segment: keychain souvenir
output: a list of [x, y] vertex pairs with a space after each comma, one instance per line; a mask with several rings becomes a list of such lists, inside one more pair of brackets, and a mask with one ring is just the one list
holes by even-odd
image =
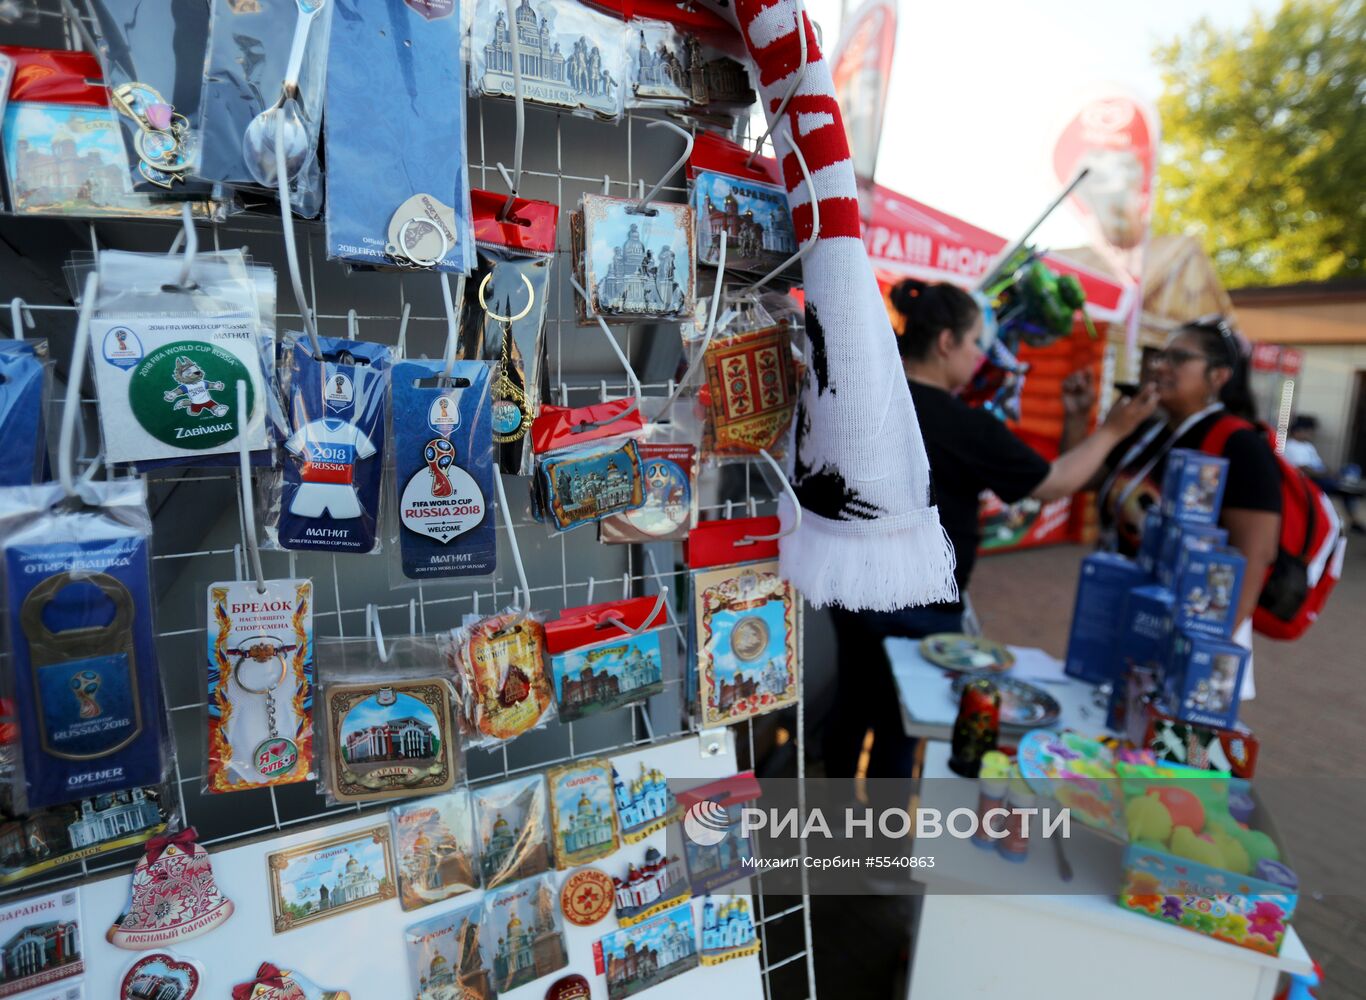
[[204, 787], [210, 792], [227, 792], [313, 780], [313, 586], [310, 580], [269, 580], [263, 593], [254, 581], [229, 581], [211, 584], [208, 591], [208, 762]]
[[[171, 459], [187, 462], [199, 457], [240, 451], [243, 433], [250, 451], [266, 448], [265, 377], [260, 350], [260, 318], [254, 276], [240, 250], [196, 259], [191, 274], [192, 287], [180, 288], [182, 264], [178, 256], [102, 251], [98, 258], [99, 288], [91, 325], [91, 349], [107, 462], [118, 463]], [[247, 413], [237, 413], [235, 386], [239, 381], [247, 384]]]
[[650, 768], [642, 759], [637, 772], [627, 769], [625, 781], [614, 763], [613, 770], [614, 793], [622, 838], [625, 844], [637, 843], [681, 817], [681, 809], [663, 773], [657, 768]]
[[[624, 24], [620, 20], [566, 0], [519, 0], [514, 15], [522, 63], [521, 82], [525, 101], [580, 113], [603, 120], [616, 121], [621, 117], [629, 71]], [[470, 95], [512, 98], [517, 90], [513, 70], [514, 49], [504, 0], [470, 0], [475, 4], [470, 41]]]
[[664, 690], [664, 676], [662, 631], [668, 620], [664, 607], [652, 596], [565, 610], [560, 618], [547, 624], [545, 630], [559, 718], [564, 722], [574, 721], [596, 713], [642, 702]]
[[[737, 521], [704, 522], [689, 539], [688, 560], [692, 573], [696, 659], [696, 699], [702, 727], [726, 725], [795, 704], [799, 694], [797, 646], [800, 634], [800, 599], [791, 586], [779, 575], [775, 542], [754, 541], [742, 546], [736, 544], [755, 537], [778, 534], [777, 518], [754, 518]], [[725, 565], [741, 557], [763, 561]]]
[[475, 621], [452, 632], [446, 648], [447, 661], [453, 671], [460, 696], [467, 746], [493, 746], [542, 725], [553, 716], [554, 701], [546, 658], [545, 630], [540, 620], [513, 608], [503, 613]]
[[473, 194], [477, 264], [467, 283], [458, 350], [459, 359], [492, 362], [491, 384], [493, 437], [498, 446], [499, 466], [504, 473], [524, 475], [532, 471], [527, 436], [546, 389], [544, 332], [559, 206], [550, 203], [515, 199], [506, 222], [500, 221], [506, 201], [504, 196], [476, 190]]
[[473, 791], [481, 873], [486, 890], [537, 875], [551, 870], [551, 851], [547, 828], [548, 807], [545, 778], [538, 774]]
[[489, 575], [496, 567], [496, 544], [493, 502], [493, 446], [489, 400], [489, 368], [481, 362], [453, 362], [449, 377], [444, 377], [442, 361], [403, 361], [394, 366], [392, 398], [399, 537], [403, 575], [409, 579]]
[[792, 364], [790, 331], [784, 323], [763, 323], [762, 310], [755, 310], [761, 315], [746, 314], [725, 332], [719, 331], [707, 349], [704, 362], [707, 376], [706, 398], [709, 414], [703, 441], [703, 452], [719, 456], [753, 456], [762, 449], [778, 455], [790, 429], [796, 405], [796, 379]]
[[485, 965], [491, 970], [494, 986], [499, 995], [554, 972], [569, 964], [554, 875], [543, 875], [486, 893], [480, 935]]
[[619, 876], [613, 876], [615, 912], [618, 925], [624, 927], [639, 923], [656, 914], [685, 902], [692, 897], [687, 873], [681, 858], [675, 854], [665, 855], [652, 845], [639, 854], [627, 854], [640, 859], [628, 862], [624, 872]]
[[287, 421], [280, 472], [273, 477], [269, 491], [266, 529], [283, 549], [370, 552], [377, 546], [391, 356], [388, 346], [319, 336], [323, 359], [315, 360], [310, 340], [290, 335], [281, 345], [281, 389], [286, 395]]
[[418, 1000], [492, 1000], [494, 995], [488, 971], [484, 966], [479, 944], [483, 906], [481, 902], [459, 908], [408, 927], [404, 933], [408, 961], [411, 996]]
[[716, 965], [730, 960], [759, 954], [760, 948], [748, 896], [716, 897], [709, 896], [703, 901], [701, 927], [701, 962], [705, 965]]
[[[696, 968], [699, 962], [696, 946], [696, 933], [690, 906], [676, 906], [636, 926], [626, 927], [605, 935], [595, 946], [595, 953], [606, 974], [608, 1000], [622, 1000], [650, 987]], [[640, 955], [654, 955], [653, 962], [640, 962]]]
[[197, 832], [191, 827], [176, 834], [151, 839], [133, 874], [129, 909], [115, 921], [105, 936], [116, 947], [132, 950], [146, 950], [159, 948], [208, 933], [227, 921], [234, 913], [234, 904], [218, 889], [207, 851], [196, 842]]
[[50, 371], [47, 342], [43, 340], [0, 341], [0, 439], [6, 443], [0, 455], [0, 486], [25, 486], [43, 479], [47, 464], [45, 406]]
[[726, 233], [726, 269], [763, 275], [779, 266], [799, 249], [777, 161], [760, 156], [750, 163], [750, 152], [723, 138], [706, 133], [699, 135], [690, 156], [688, 169], [697, 224], [697, 260], [713, 267], [719, 263], [721, 236]]
[[579, 299], [581, 320], [599, 315], [608, 321], [677, 320], [692, 318], [695, 302], [695, 273], [691, 262], [696, 230], [690, 206], [655, 202], [641, 209], [636, 200], [586, 194], [582, 197], [579, 224], [571, 231], [577, 241], [573, 251], [575, 267], [588, 294], [586, 303]]
[[684, 836], [683, 841], [689, 881], [694, 893], [706, 894], [748, 879], [755, 872], [753, 861], [758, 855], [753, 836], [741, 823], [742, 808], [760, 796], [761, 788], [753, 772], [748, 771], [679, 793], [679, 800], [685, 811], [684, 827], [705, 831], [704, 837]]
[[549, 769], [546, 776], [549, 787], [556, 868], [564, 870], [610, 855], [620, 845], [614, 804], [611, 763], [605, 759], [591, 758]]
[[[0, 966], [0, 994], [7, 997], [22, 993], [25, 999], [41, 997], [40, 988], [47, 987], [55, 996], [66, 997], [60, 990], [70, 985], [71, 980], [83, 977], [85, 970], [85, 954], [79, 889], [67, 890], [9, 903], [0, 907], [0, 936], [6, 944], [6, 959]], [[23, 961], [18, 957], [34, 951], [39, 952]]]
[[331, 70], [327, 82], [327, 256], [367, 265], [392, 264], [465, 274], [474, 263], [466, 150], [465, 101], [454, 98], [464, 84], [460, 3], [450, 0], [423, 4], [409, 0], [338, 0], [330, 43]]
[[232, 986], [231, 1000], [351, 1000], [351, 995], [348, 991], [322, 988], [298, 971], [279, 968], [268, 962], [260, 964], [254, 980]]
[[341, 803], [442, 792], [453, 787], [458, 769], [452, 738], [454, 734], [449, 712], [450, 689], [444, 679], [433, 677], [352, 683], [326, 683], [323, 690], [323, 716], [327, 734], [329, 794]]
[[472, 798], [468, 788], [460, 788], [443, 795], [393, 807], [390, 812], [397, 863], [400, 901], [404, 910], [412, 910], [477, 889], [480, 882], [475, 867], [475, 842]]
[[639, 508], [644, 504], [645, 488], [637, 443], [643, 427], [637, 399], [631, 398], [578, 408], [544, 406], [532, 429], [532, 442], [536, 457], [536, 475], [533, 484], [533, 510], [555, 530], [564, 531], [609, 515]]
[[16, 794], [17, 804], [26, 810], [162, 782], [171, 752], [155, 652], [148, 547], [151, 526], [142, 479], [86, 483], [82, 490], [92, 506], [73, 511], [62, 506], [65, 496], [59, 484], [12, 488], [0, 494], [0, 523], [12, 669], [8, 680], [20, 725], [23, 780]]
[[117, 1000], [192, 1000], [203, 997], [200, 990], [204, 975], [202, 966], [198, 963], [161, 950], [138, 957], [121, 977]]

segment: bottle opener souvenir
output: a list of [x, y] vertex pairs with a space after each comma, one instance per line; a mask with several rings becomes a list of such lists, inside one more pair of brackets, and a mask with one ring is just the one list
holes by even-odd
[[489, 367], [479, 362], [454, 362], [449, 379], [442, 376], [442, 361], [404, 361], [394, 366], [392, 395], [395, 457], [399, 495], [398, 512], [403, 573], [410, 579], [491, 574], [496, 565], [496, 539], [492, 505], [493, 449], [489, 402]]
[[615, 852], [620, 844], [614, 802], [611, 763], [605, 759], [591, 758], [548, 769], [547, 774], [550, 796], [556, 867], [562, 870], [604, 857]]
[[[150, 528], [145, 506], [145, 486], [140, 480], [88, 484], [87, 499], [102, 506], [72, 512], [58, 506], [65, 496], [56, 484], [31, 487], [0, 502], [0, 517], [7, 521], [4, 548], [15, 716], [26, 723], [19, 730], [27, 810], [162, 782], [168, 750], [152, 623], [146, 533]], [[51, 542], [55, 536], [74, 540]]]
[[460, 684], [470, 744], [481, 745], [509, 740], [544, 723], [550, 716], [554, 702], [546, 660], [546, 642], [543, 624], [536, 619], [515, 610], [483, 619], [453, 631], [448, 651]]
[[[699, 962], [696, 947], [696, 933], [690, 906], [677, 906], [634, 926], [628, 926], [604, 936], [594, 947], [599, 967], [605, 969], [608, 1000], [623, 1000], [647, 988], [696, 968]], [[639, 955], [652, 953], [656, 956], [653, 962], [643, 963], [638, 960]]]
[[310, 341], [289, 337], [283, 345], [282, 384], [288, 396], [288, 435], [283, 444], [278, 503], [271, 504], [276, 540], [284, 549], [360, 552], [373, 552], [377, 544], [391, 359], [390, 348], [379, 344], [319, 337], [323, 360], [314, 359]]
[[200, 989], [203, 978], [203, 970], [199, 963], [185, 959], [164, 951], [158, 951], [138, 957], [126, 971], [121, 980], [117, 1000], [193, 1000], [201, 996]]
[[[80, 889], [69, 889], [58, 892], [11, 902], [0, 907], [0, 934], [8, 945], [0, 987], [7, 997], [22, 993], [24, 1000], [45, 1000], [50, 996], [65, 998], [69, 996], [66, 990], [73, 987], [78, 990], [86, 969], [84, 932], [87, 928], [82, 926]], [[31, 956], [24, 960], [20, 959], [21, 954]]]
[[476, 825], [481, 873], [486, 890], [547, 872], [551, 869], [551, 852], [547, 829], [548, 810], [546, 784], [542, 775], [537, 774], [474, 790]]
[[701, 938], [701, 962], [705, 965], [714, 965], [735, 959], [759, 954], [760, 946], [748, 898], [743, 896], [717, 899], [707, 895], [702, 907]]
[[663, 654], [659, 629], [668, 622], [664, 607], [652, 595], [623, 601], [565, 610], [558, 619], [547, 624], [545, 629], [559, 717], [565, 722], [643, 701], [663, 690]]
[[215, 793], [294, 783], [313, 778], [313, 584], [307, 580], [270, 580], [262, 594], [254, 581], [230, 581], [211, 584], [208, 590], [208, 762], [205, 787]]
[[554, 876], [548, 874], [487, 892], [485, 896], [480, 938], [485, 958], [485, 965], [491, 969], [494, 986], [499, 996], [553, 972], [569, 964]]
[[175, 834], [154, 838], [147, 843], [145, 853], [134, 871], [129, 910], [117, 919], [105, 936], [116, 947], [132, 950], [151, 950], [206, 934], [227, 921], [234, 913], [234, 905], [217, 887], [208, 853], [196, 841], [196, 830], [190, 828]]
[[615, 898], [613, 879], [598, 868], [583, 868], [569, 874], [561, 888], [561, 908], [566, 920], [577, 926], [586, 927], [598, 923], [612, 912]]
[[448, 791], [454, 785], [457, 769], [449, 710], [450, 690], [445, 680], [436, 677], [380, 683], [326, 684], [323, 701], [330, 756], [330, 792], [343, 803]]
[[765, 275], [797, 252], [798, 244], [777, 161], [761, 156], [750, 162], [748, 151], [723, 138], [706, 133], [699, 136], [689, 160], [692, 200], [697, 222], [697, 257], [700, 264], [718, 265], [722, 233], [726, 234], [726, 269]]
[[347, 991], [321, 988], [297, 971], [281, 969], [270, 963], [261, 963], [254, 980], [232, 986], [231, 1000], [351, 1000], [351, 994]]
[[788, 328], [780, 324], [713, 339], [707, 350], [705, 360], [709, 414], [703, 446], [705, 452], [718, 455], [755, 455], [762, 449], [771, 452], [781, 444], [790, 428], [796, 405], [796, 388]]
[[397, 863], [400, 902], [404, 910], [412, 910], [474, 890], [481, 884], [475, 866], [475, 846], [473, 802], [468, 788], [460, 788], [444, 795], [428, 797], [416, 802], [393, 807], [390, 812]]
[[681, 808], [662, 772], [648, 766], [641, 760], [638, 775], [633, 776], [628, 784], [613, 765], [613, 779], [617, 810], [623, 841], [628, 844], [638, 843], [648, 836], [680, 818]]
[[484, 967], [479, 944], [483, 903], [475, 903], [410, 926], [404, 932], [412, 996], [420, 1000], [492, 1000], [494, 994], [488, 970]]
[[693, 316], [695, 304], [695, 273], [692, 263], [695, 234], [694, 215], [688, 205], [653, 202], [642, 211], [635, 200], [585, 194], [581, 203], [581, 245], [574, 248], [573, 258], [587, 292], [586, 317], [600, 316], [608, 321], [663, 320], [687, 320]]
[[[514, 13], [522, 63], [521, 82], [525, 101], [582, 113], [613, 122], [621, 118], [628, 68], [624, 22], [581, 5], [560, 0], [520, 0]], [[511, 31], [503, 0], [476, 0], [470, 47], [471, 60], [470, 83], [472, 96], [512, 98], [516, 92]]]

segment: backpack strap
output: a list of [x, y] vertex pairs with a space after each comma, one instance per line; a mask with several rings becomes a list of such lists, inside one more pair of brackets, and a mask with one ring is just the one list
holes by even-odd
[[1225, 413], [1219, 417], [1206, 435], [1199, 449], [1209, 455], [1222, 456], [1228, 440], [1235, 433], [1245, 430], [1256, 430], [1255, 426], [1243, 419], [1233, 415]]

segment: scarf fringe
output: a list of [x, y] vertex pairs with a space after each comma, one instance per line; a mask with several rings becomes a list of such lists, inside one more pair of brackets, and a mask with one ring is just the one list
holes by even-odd
[[[939, 520], [936, 506], [874, 521], [835, 521], [803, 510], [799, 529], [780, 542], [780, 569], [782, 576], [794, 585], [813, 607], [836, 605], [852, 610], [891, 610], [957, 600], [959, 595], [954, 574], [956, 559], [952, 545]], [[794, 514], [790, 499], [781, 496], [778, 513], [784, 532], [790, 529]]]

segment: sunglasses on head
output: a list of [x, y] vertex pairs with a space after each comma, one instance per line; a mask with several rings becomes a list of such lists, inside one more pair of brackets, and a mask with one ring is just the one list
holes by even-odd
[[1199, 318], [1185, 325], [1189, 328], [1215, 332], [1219, 335], [1226, 355], [1224, 359], [1209, 358], [1211, 363], [1220, 365], [1225, 364], [1236, 369], [1242, 361], [1242, 353], [1237, 336], [1224, 316], [1217, 314], [1211, 314]]

